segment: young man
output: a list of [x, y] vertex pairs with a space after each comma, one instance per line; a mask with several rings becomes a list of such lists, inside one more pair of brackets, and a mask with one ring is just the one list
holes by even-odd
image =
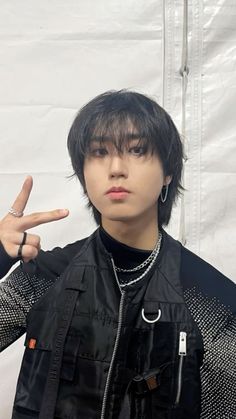
[[[68, 146], [74, 173], [79, 178], [99, 228], [89, 237], [62, 248], [46, 252], [40, 250], [39, 238], [24, 234], [23, 244], [22, 233], [30, 226], [64, 217], [56, 213], [22, 216], [32, 185], [29, 180], [8, 214], [0, 223], [0, 236], [2, 243], [2, 275], [11, 257], [18, 255], [25, 261], [0, 286], [1, 312], [1, 348], [6, 347], [26, 330], [25, 353], [18, 382], [12, 419], [79, 419], [178, 419], [217, 418], [234, 419], [236, 415], [236, 389], [235, 349], [236, 339], [235, 304], [236, 287], [230, 280], [168, 235], [163, 228], [169, 221], [173, 204], [181, 190], [181, 177], [183, 161], [183, 151], [179, 135], [170, 117], [157, 103], [143, 95], [122, 90], [104, 93], [87, 104], [77, 115], [69, 133]], [[6, 233], [10, 221], [14, 234]]]

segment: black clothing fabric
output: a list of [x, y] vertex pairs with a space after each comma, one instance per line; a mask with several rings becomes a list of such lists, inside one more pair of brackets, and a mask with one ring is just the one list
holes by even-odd
[[[180, 248], [180, 259], [179, 276], [185, 304], [200, 332], [204, 348], [204, 356], [203, 363], [200, 369], [202, 393], [201, 398], [201, 419], [236, 419], [236, 371], [235, 367], [236, 327], [236, 289], [235, 284], [209, 264], [179, 244]], [[30, 309], [43, 301], [60, 282], [66, 270], [83, 247], [86, 239], [82, 239], [63, 248], [58, 247], [50, 251], [45, 252], [41, 250], [37, 258], [27, 264], [21, 263], [0, 285], [0, 350], [4, 349], [25, 332], [27, 314], [30, 321]], [[157, 264], [161, 261], [166, 236], [164, 234], [162, 245]], [[162, 350], [168, 347], [168, 335]], [[137, 344], [143, 341], [139, 338], [134, 340]], [[75, 353], [74, 357], [76, 364], [79, 359]], [[170, 262], [167, 258], [166, 263], [171, 270]], [[125, 413], [130, 407], [129, 403], [126, 404]], [[173, 283], [166, 278], [171, 288]], [[127, 419], [123, 415], [121, 411], [121, 419]], [[91, 419], [85, 415], [82, 419]], [[109, 341], [113, 348], [114, 341]], [[75, 367], [78, 374], [79, 368]], [[109, 321], [105, 317], [104, 322]], [[43, 300], [39, 298], [44, 295]], [[117, 317], [114, 324], [117, 324]]]
[[[51, 415], [47, 414], [47, 419], [54, 419], [54, 408], [51, 404], [52, 399], [56, 402], [55, 417], [62, 419], [69, 417], [73, 419], [80, 417], [87, 419], [122, 419], [133, 419], [166, 419], [171, 417], [185, 419], [199, 419], [201, 402], [200, 369], [203, 357], [203, 348], [202, 337], [185, 303], [179, 275], [181, 258], [181, 245], [166, 234], [158, 261], [149, 272], [148, 276], [122, 290], [119, 288], [113, 267], [112, 258], [102, 244], [98, 230], [87, 239], [81, 251], [77, 254], [60, 279], [29, 312], [25, 354], [18, 382], [13, 414], [13, 419], [36, 417], [43, 419], [45, 413], [51, 411]], [[74, 300], [73, 316], [66, 321], [65, 300], [72, 291], [80, 296]], [[60, 359], [63, 330], [68, 330], [63, 351], [62, 367], [56, 375], [57, 365]], [[129, 402], [129, 410], [124, 414], [124, 403], [127, 395]], [[59, 389], [55, 395], [46, 392], [49, 387], [57, 390], [58, 385]], [[180, 352], [181, 334], [186, 334], [183, 347]], [[159, 320], [151, 323], [158, 314]], [[32, 349], [32, 341], [36, 344]]]
[[8, 254], [5, 250], [0, 240], [0, 279], [4, 277], [8, 272], [13, 265], [21, 259], [19, 258], [13, 258], [8, 255]]

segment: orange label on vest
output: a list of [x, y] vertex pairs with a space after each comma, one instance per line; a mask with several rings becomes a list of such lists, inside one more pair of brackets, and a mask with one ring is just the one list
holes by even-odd
[[29, 349], [35, 349], [36, 343], [36, 339], [31, 338], [29, 341], [28, 346]]

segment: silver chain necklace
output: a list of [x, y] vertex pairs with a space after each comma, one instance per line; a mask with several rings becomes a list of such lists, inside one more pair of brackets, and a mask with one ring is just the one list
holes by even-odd
[[133, 272], [137, 271], [141, 269], [150, 263], [155, 258], [157, 250], [159, 254], [159, 251], [162, 237], [162, 233], [160, 231], [158, 240], [153, 250], [146, 260], [136, 267], [129, 269], [125, 269], [115, 266], [116, 271], [119, 272]]
[[[129, 282], [124, 283], [120, 283], [120, 287], [123, 288], [127, 286], [135, 283], [139, 281], [149, 272], [156, 260], [160, 250], [162, 237], [161, 231], [159, 234], [159, 238], [156, 245], [151, 254], [148, 258], [147, 260], [137, 267], [134, 268], [129, 270], [120, 270], [120, 272], [132, 272], [137, 270], [142, 265], [142, 267], [147, 265], [148, 262], [146, 261], [149, 259], [150, 261], [150, 256], [153, 254], [151, 261], [149, 264], [149, 265], [145, 271], [138, 277], [129, 281]], [[118, 272], [118, 269], [122, 269], [121, 268], [117, 268], [114, 264], [115, 271]], [[144, 263], [146, 264], [144, 266], [143, 263]]]

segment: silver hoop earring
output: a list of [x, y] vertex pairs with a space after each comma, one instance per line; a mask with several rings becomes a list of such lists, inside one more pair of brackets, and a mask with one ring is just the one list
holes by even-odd
[[[165, 185], [164, 185], [161, 191], [160, 198], [161, 196], [161, 201], [162, 203], [166, 202], [168, 194], [169, 184]], [[163, 192], [162, 194], [164, 187], [165, 189], [164, 198], [163, 196]]]

